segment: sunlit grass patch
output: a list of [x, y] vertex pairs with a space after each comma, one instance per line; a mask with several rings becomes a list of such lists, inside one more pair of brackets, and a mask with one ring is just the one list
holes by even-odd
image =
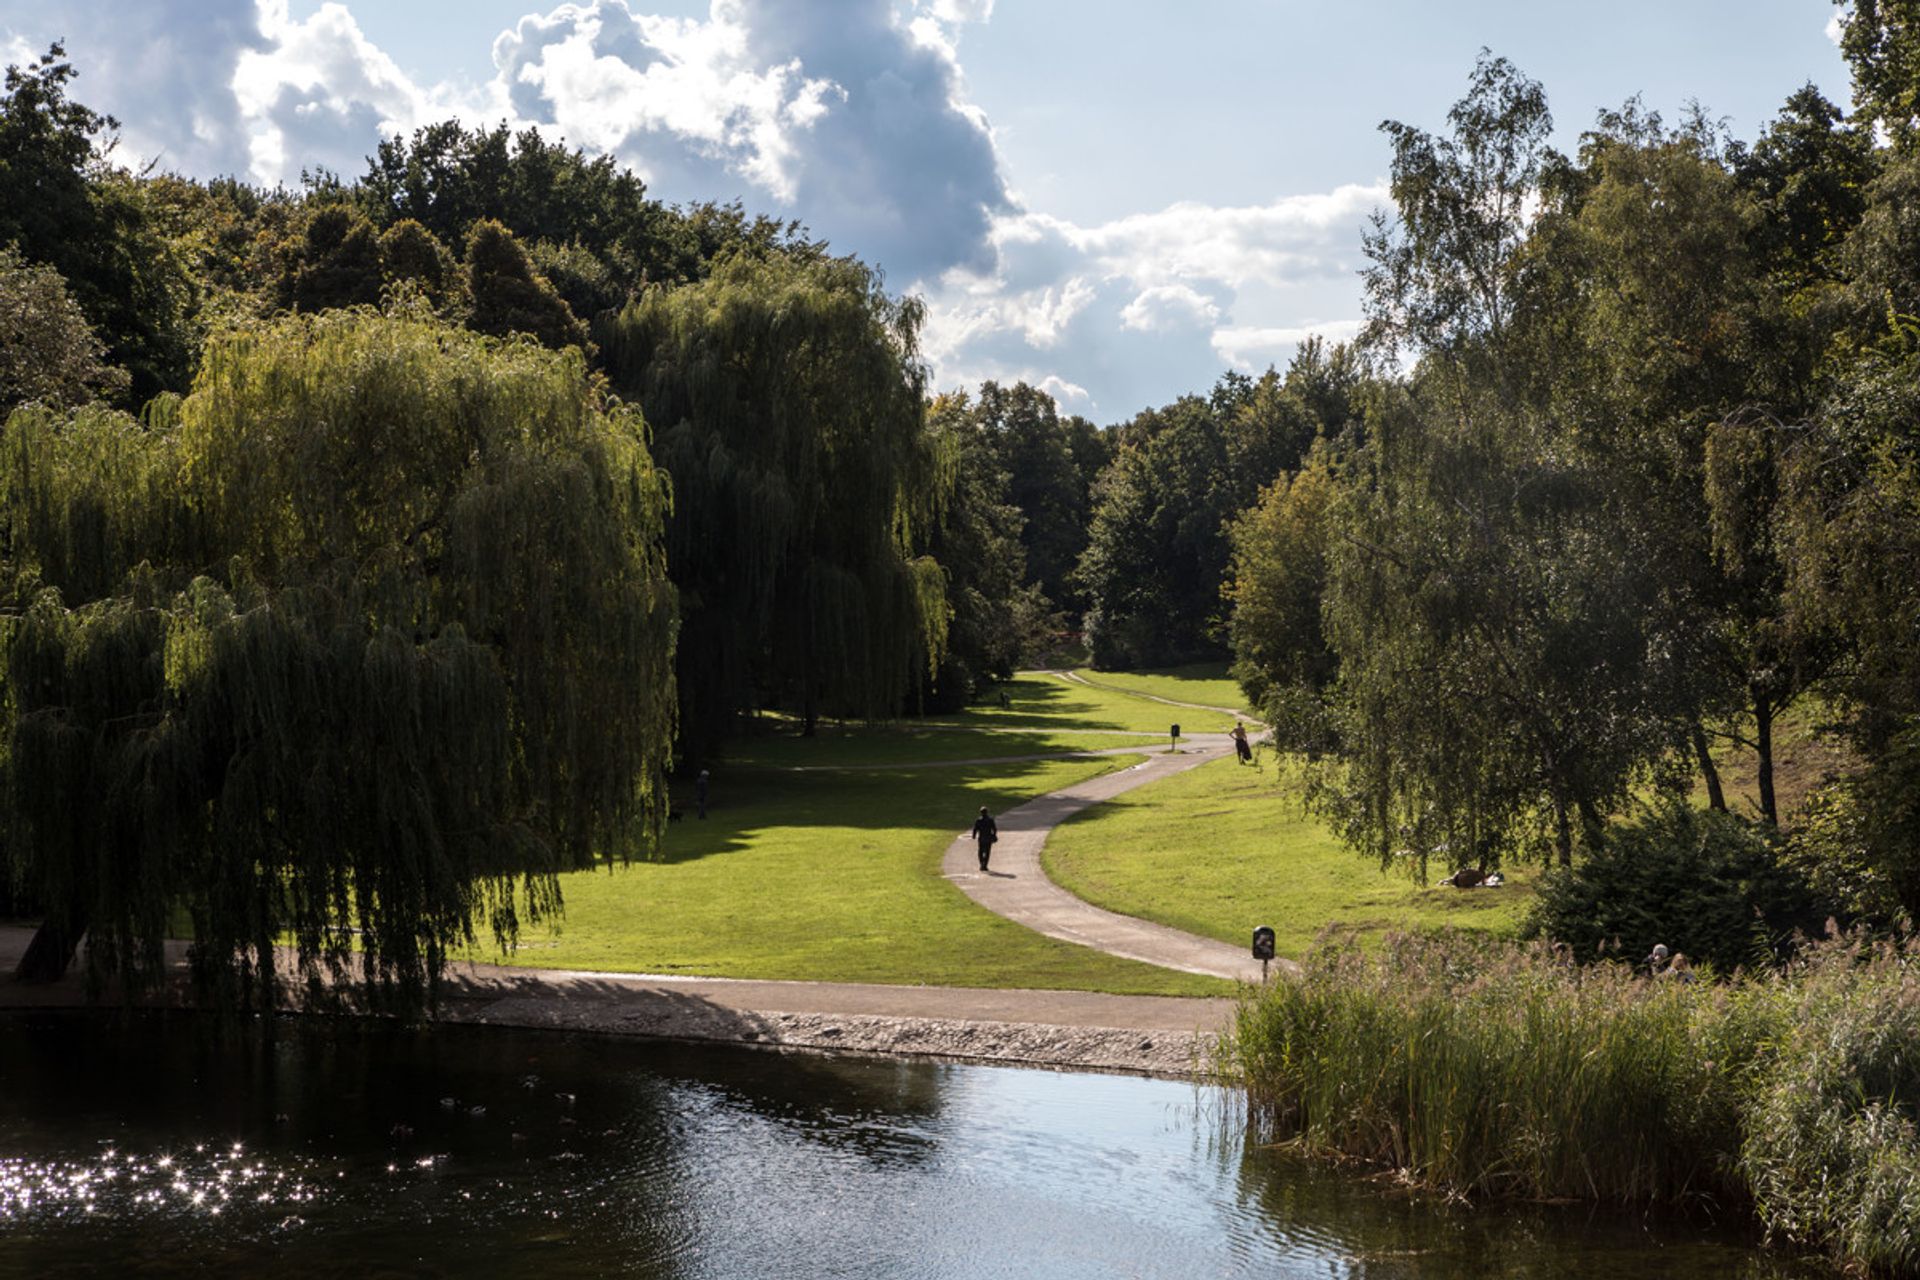
[[1322, 930], [1334, 925], [1364, 938], [1377, 938], [1389, 930], [1455, 927], [1505, 934], [1516, 931], [1531, 897], [1532, 870], [1507, 868], [1508, 883], [1501, 888], [1461, 890], [1442, 885], [1422, 886], [1344, 847], [1322, 821], [1303, 813], [1297, 788], [1276, 772], [1275, 758], [1264, 752], [1258, 770], [1225, 758], [1086, 810], [1053, 832], [1042, 855], [1050, 878], [1096, 905], [1237, 944], [1246, 943], [1256, 925], [1274, 927], [1279, 954], [1299, 957]]
[[[985, 700], [961, 713], [934, 718], [924, 723], [1053, 731], [1136, 732], [1146, 734], [1165, 734], [1172, 723], [1180, 723], [1184, 732], [1223, 732], [1233, 725], [1232, 715], [1165, 706], [1117, 690], [1097, 687], [1050, 673], [1028, 672], [990, 692]], [[1008, 705], [1002, 708], [995, 699], [1004, 691]]]
[[1227, 675], [1227, 663], [1214, 662], [1148, 671], [1122, 672], [1098, 671], [1090, 668], [1078, 670], [1075, 674], [1089, 682], [1118, 690], [1204, 706], [1249, 710], [1247, 700], [1238, 683]]
[[660, 860], [564, 876], [565, 916], [526, 931], [512, 963], [576, 969], [828, 981], [1087, 990], [1147, 994], [1226, 994], [1231, 984], [1127, 961], [1045, 937], [980, 909], [938, 873], [941, 855], [983, 804], [997, 813], [1033, 797], [1135, 762], [1120, 757], [1087, 761], [1049, 761], [941, 768], [808, 773], [727, 767], [713, 772], [708, 820], [686, 815], [668, 827]]

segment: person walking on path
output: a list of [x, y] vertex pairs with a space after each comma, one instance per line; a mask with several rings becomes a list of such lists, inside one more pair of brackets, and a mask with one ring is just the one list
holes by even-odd
[[1244, 765], [1253, 763], [1253, 755], [1246, 730], [1240, 722], [1236, 721], [1230, 735], [1234, 743], [1239, 763]]
[[977, 843], [979, 868], [983, 872], [987, 872], [992, 846], [997, 840], [997, 824], [984, 805], [972, 827], [972, 837]]

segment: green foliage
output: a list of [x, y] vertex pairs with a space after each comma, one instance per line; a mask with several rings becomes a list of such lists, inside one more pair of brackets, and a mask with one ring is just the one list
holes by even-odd
[[1843, 951], [1818, 958], [1802, 977], [1791, 1025], [1795, 1031], [1776, 1040], [1777, 1059], [1762, 1073], [1748, 1111], [1737, 1164], [1769, 1232], [1789, 1240], [1823, 1244], [1836, 1255], [1873, 1274], [1905, 1275], [1920, 1269], [1920, 1122], [1920, 984], [1916, 984], [1913, 954], [1882, 947], [1863, 953]]
[[1438, 137], [1393, 120], [1380, 125], [1393, 145], [1391, 189], [1398, 212], [1398, 226], [1379, 214], [1364, 246], [1372, 264], [1365, 276], [1369, 318], [1368, 343], [1381, 348], [1456, 349], [1477, 339], [1500, 340], [1512, 311], [1528, 203], [1540, 186], [1544, 144], [1553, 126], [1542, 87], [1484, 49], [1473, 72], [1469, 93], [1448, 112], [1452, 137]]
[[1738, 1142], [1737, 1084], [1759, 1030], [1731, 994], [1708, 986], [1637, 981], [1623, 965], [1578, 969], [1557, 953], [1457, 935], [1395, 938], [1371, 956], [1351, 944], [1325, 943], [1308, 956], [1301, 979], [1276, 981], [1242, 1005], [1230, 1046], [1234, 1077], [1248, 1089], [1258, 1128], [1272, 1139], [1296, 1138], [1310, 1148], [1399, 1169], [1424, 1184], [1480, 1195], [1682, 1203], [1728, 1190], [1727, 1158]]
[[1845, 247], [1847, 264], [1875, 328], [1895, 316], [1920, 314], [1920, 154], [1891, 159], [1869, 187], [1869, 202]]
[[292, 281], [291, 302], [296, 309], [309, 312], [356, 305], [369, 306], [379, 303], [385, 278], [381, 238], [367, 219], [346, 205], [326, 205], [314, 213], [307, 225], [301, 263]]
[[[1232, 606], [1231, 632], [1235, 675], [1253, 705], [1267, 707], [1294, 694], [1318, 695], [1330, 684], [1338, 666], [1326, 641], [1320, 615], [1326, 582], [1328, 543], [1335, 530], [1334, 506], [1339, 496], [1339, 482], [1330, 450], [1322, 449], [1311, 456], [1296, 474], [1282, 474], [1231, 527], [1232, 563], [1226, 591]], [[1295, 716], [1271, 719], [1294, 749], [1311, 749], [1316, 735]]]
[[675, 483], [668, 556], [686, 607], [680, 669], [682, 720], [690, 753], [697, 758], [726, 732], [735, 713], [759, 706], [791, 707], [810, 725], [823, 715], [869, 717], [896, 713], [919, 673], [938, 665], [947, 632], [946, 584], [939, 564], [918, 552], [937, 492], [936, 456], [924, 427], [917, 303], [889, 300], [870, 271], [851, 260], [814, 262], [740, 257], [721, 264], [707, 280], [675, 290], [651, 289], [605, 326], [602, 341], [616, 386], [639, 402], [657, 430], [657, 455]]
[[104, 364], [105, 349], [70, 296], [59, 274], [50, 267], [29, 265], [13, 249], [0, 247], [0, 419], [25, 402], [36, 401], [55, 407], [71, 407], [97, 396], [109, 398], [124, 390], [129, 379], [123, 371]]
[[1867, 207], [1867, 188], [1874, 175], [1875, 164], [1869, 132], [1842, 124], [1842, 112], [1810, 84], [1790, 95], [1779, 115], [1750, 149], [1737, 145], [1729, 150], [1728, 161], [1737, 179], [1759, 199], [1764, 214], [1753, 241], [1756, 252], [1774, 271], [1786, 274], [1796, 286], [1840, 278], [1840, 250]]
[[1019, 536], [1030, 578], [1053, 604], [1076, 611], [1081, 603], [1069, 577], [1087, 542], [1089, 487], [1103, 462], [1100, 435], [1081, 419], [1060, 419], [1052, 397], [1022, 381], [1006, 388], [990, 381], [982, 384], [976, 401], [949, 411], [964, 414], [971, 429], [981, 434], [989, 446], [993, 463], [1007, 478], [1007, 501], [1020, 512]]
[[108, 362], [129, 370], [131, 402], [138, 404], [161, 390], [184, 387], [192, 355], [188, 318], [194, 308], [194, 285], [171, 246], [158, 234], [142, 186], [103, 164], [115, 136], [116, 122], [66, 98], [67, 85], [76, 74], [57, 43], [33, 64], [8, 67], [0, 107], [0, 246], [13, 245], [27, 261], [52, 265], [107, 347]]
[[375, 999], [409, 1009], [430, 996], [449, 949], [471, 943], [478, 920], [506, 943], [522, 921], [557, 908], [557, 871], [651, 850], [664, 812], [661, 781], [672, 728], [673, 596], [659, 545], [667, 500], [636, 414], [600, 404], [579, 356], [487, 341], [412, 315], [340, 311], [224, 338], [209, 347], [191, 396], [157, 406], [146, 425], [103, 411], [15, 413], [1, 453], [10, 604], [25, 611], [6, 628], [7, 798], [13, 833], [0, 851], [54, 920], [88, 932], [90, 976], [134, 988], [159, 976], [159, 949], [177, 907], [192, 918], [196, 974], [226, 1003], [275, 1001], [274, 943], [290, 937], [306, 978], [360, 976]]
[[562, 245], [540, 240], [530, 247], [530, 256], [538, 272], [546, 278], [576, 316], [589, 319], [620, 308], [629, 300], [637, 278], [630, 263], [617, 257], [613, 265], [577, 242]]
[[1724, 812], [1701, 812], [1680, 799], [1668, 799], [1631, 820], [1614, 825], [1574, 868], [1551, 872], [1541, 880], [1528, 932], [1568, 945], [1577, 959], [1587, 963], [1609, 954], [1637, 958], [1657, 943], [1722, 971], [1772, 963], [1789, 952], [1795, 933], [1817, 934], [1826, 916], [1804, 876], [1786, 858], [1776, 829]]
[[355, 201], [382, 228], [413, 219], [443, 244], [465, 244], [474, 223], [494, 219], [521, 240], [584, 244], [592, 252], [604, 254], [620, 243], [638, 251], [655, 235], [664, 213], [645, 197], [644, 182], [609, 155], [589, 160], [581, 150], [547, 139], [531, 127], [515, 134], [504, 125], [472, 131], [453, 120], [417, 129], [411, 137], [383, 140], [354, 190]]
[[1088, 546], [1077, 572], [1089, 602], [1085, 629], [1095, 665], [1104, 669], [1164, 665], [1218, 655], [1224, 626], [1223, 587], [1230, 563], [1229, 525], [1280, 473], [1295, 468], [1324, 427], [1300, 392], [1322, 372], [1320, 347], [1309, 346], [1283, 379], [1271, 370], [1258, 381], [1228, 373], [1207, 400], [1191, 395], [1159, 410], [1149, 410], [1118, 430], [1122, 447], [1097, 486]]
[[470, 309], [466, 325], [477, 332], [499, 336], [524, 333], [553, 348], [588, 345], [587, 330], [545, 278], [537, 273], [523, 245], [501, 224], [491, 220], [476, 221], [467, 237], [464, 270]]
[[444, 309], [452, 302], [457, 291], [458, 275], [451, 255], [443, 244], [419, 223], [410, 219], [402, 219], [391, 226], [379, 236], [379, 251], [383, 280], [386, 288], [405, 283], [416, 289], [435, 309]]
[[1839, 16], [1841, 50], [1851, 69], [1856, 112], [1863, 121], [1885, 128], [1897, 148], [1910, 152], [1920, 139], [1920, 4], [1914, 0], [1834, 0], [1844, 10]]
[[1374, 957], [1347, 946], [1325, 946], [1309, 958], [1303, 980], [1275, 982], [1244, 1002], [1225, 1050], [1231, 1078], [1247, 1087], [1263, 1135], [1296, 1141], [1308, 1149], [1391, 1167], [1424, 1184], [1472, 1195], [1713, 1204], [1723, 1211], [1749, 1206], [1777, 1241], [1824, 1250], [1850, 1274], [1909, 1275], [1920, 1258], [1920, 1142], [1914, 1101], [1920, 1052], [1920, 958], [1910, 949], [1825, 943], [1792, 970], [1725, 984], [1637, 979], [1625, 965], [1573, 966], [1563, 952], [1543, 945], [1524, 950], [1458, 937], [1402, 940]]
[[1018, 661], [1042, 639], [1031, 634], [1047, 616], [1046, 601], [1037, 585], [1025, 582], [1025, 555], [1020, 542], [1023, 514], [1010, 501], [1010, 478], [999, 462], [994, 440], [979, 423], [965, 395], [937, 397], [928, 408], [928, 429], [951, 477], [932, 528], [927, 550], [944, 570], [950, 620], [944, 657], [935, 672], [924, 709], [951, 712], [971, 701], [989, 682], [1010, 680]]

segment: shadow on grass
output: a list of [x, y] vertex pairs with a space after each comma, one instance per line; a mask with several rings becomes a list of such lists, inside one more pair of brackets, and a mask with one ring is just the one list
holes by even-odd
[[[983, 806], [996, 815], [1068, 781], [1058, 777], [1059, 760], [948, 765], [935, 770], [857, 770], [798, 773], [782, 769], [744, 768], [716, 772], [710, 784], [707, 820], [688, 812], [668, 825], [657, 856], [647, 861], [672, 865], [724, 854], [759, 843], [770, 831], [815, 828], [837, 828], [868, 831], [889, 830], [963, 834]], [[1128, 757], [1115, 757], [1113, 767], [1123, 767]]]

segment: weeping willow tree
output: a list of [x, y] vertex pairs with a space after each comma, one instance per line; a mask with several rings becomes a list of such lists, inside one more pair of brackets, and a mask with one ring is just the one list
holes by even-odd
[[669, 558], [684, 610], [679, 677], [684, 742], [698, 759], [742, 709], [778, 704], [799, 713], [809, 733], [820, 715], [868, 718], [896, 713], [920, 672], [938, 659], [946, 631], [945, 579], [938, 563], [913, 551], [942, 479], [939, 459], [924, 425], [923, 372], [917, 357], [918, 304], [887, 298], [872, 273], [854, 261], [754, 260], [743, 256], [724, 263], [700, 284], [645, 293], [602, 329], [602, 347], [616, 383], [640, 402], [658, 431], [657, 456], [672, 478], [676, 500], [668, 529]]
[[374, 1005], [411, 1010], [430, 1000], [443, 960], [484, 928], [505, 945], [522, 922], [558, 908], [556, 872], [650, 851], [658, 834], [673, 725], [675, 602], [661, 546], [668, 499], [637, 412], [606, 401], [579, 355], [447, 329], [422, 313], [339, 311], [212, 343], [190, 396], [153, 406], [145, 423], [97, 408], [63, 416], [32, 408], [13, 414], [0, 438], [0, 555], [4, 556], [5, 837], [0, 865], [46, 919], [21, 968], [26, 978], [63, 972], [84, 934], [89, 978], [135, 990], [162, 971], [162, 939], [190, 924], [194, 975], [228, 1005], [271, 1006], [286, 989], [274, 944], [292, 942], [294, 975], [313, 991], [360, 988]]

